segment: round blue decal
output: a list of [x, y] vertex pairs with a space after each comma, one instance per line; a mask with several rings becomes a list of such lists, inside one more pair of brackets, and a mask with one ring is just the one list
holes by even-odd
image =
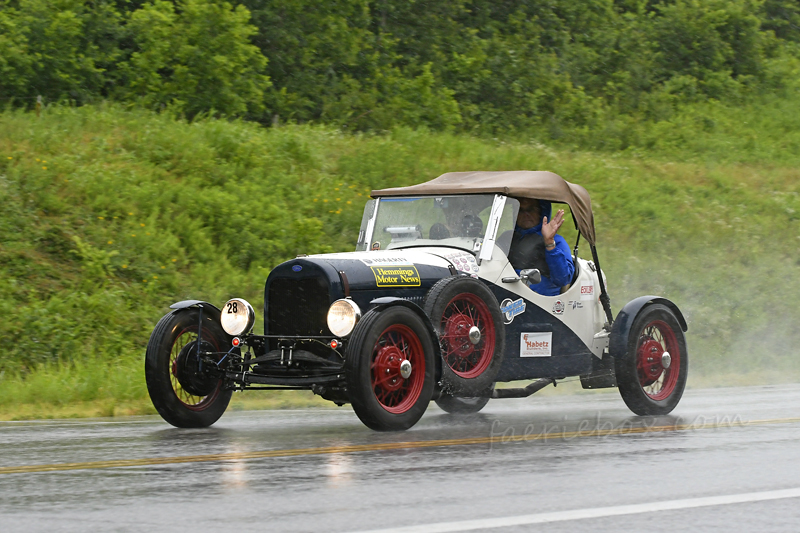
[[295, 272], [299, 272], [302, 270], [302, 266], [300, 265], [294, 265], [292, 268], [293, 271]]

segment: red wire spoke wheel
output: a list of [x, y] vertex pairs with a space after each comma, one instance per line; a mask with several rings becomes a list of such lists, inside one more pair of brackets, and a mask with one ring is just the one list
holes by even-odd
[[423, 307], [438, 333], [443, 361], [442, 370], [443, 392], [457, 397], [477, 395], [491, 387], [501, 367], [504, 353], [504, 337], [503, 318], [495, 296], [487, 286], [477, 279], [464, 276], [441, 279], [430, 289], [423, 302]]
[[378, 431], [392, 431], [408, 429], [418, 421], [426, 410], [433, 392], [435, 363], [433, 340], [424, 319], [411, 309], [401, 304], [396, 304], [373, 309], [367, 312], [357, 324], [346, 346], [345, 359], [345, 379], [349, 398], [355, 412], [365, 425]]
[[[470, 293], [462, 293], [453, 298], [447, 305], [443, 313], [440, 326], [443, 333], [440, 337], [444, 360], [457, 376], [467, 379], [477, 377], [487, 369], [493, 357], [495, 345], [495, 327], [487, 303], [474, 294]], [[468, 334], [476, 327], [480, 335], [477, 343], [473, 342]]]
[[688, 373], [688, 354], [683, 330], [671, 309], [661, 304], [645, 306], [637, 315], [629, 334], [627, 354], [615, 360], [615, 368], [619, 390], [624, 401], [633, 412], [640, 415], [662, 415], [671, 412], [678, 403], [684, 391]]
[[643, 390], [647, 396], [656, 401], [667, 399], [674, 391], [677, 384], [680, 371], [680, 351], [675, 334], [668, 324], [661, 320], [654, 320], [645, 326], [643, 333], [639, 339], [637, 354], [637, 374]]
[[198, 364], [198, 342], [200, 352], [222, 353], [222, 347], [228, 346], [227, 337], [219, 325], [219, 317], [211, 314], [210, 310], [204, 310], [200, 326], [200, 309], [188, 308], [169, 313], [160, 320], [150, 337], [145, 357], [145, 376], [149, 395], [155, 408], [167, 422], [177, 427], [207, 427], [217, 421], [225, 411], [233, 392], [225, 388], [223, 380], [201, 370]]
[[[376, 398], [383, 408], [391, 413], [402, 414], [412, 408], [421, 395], [424, 383], [425, 371], [425, 357], [421, 342], [412, 329], [407, 326], [399, 324], [394, 324], [382, 332], [375, 345], [373, 351], [371, 370], [372, 387]], [[401, 364], [407, 360], [411, 365], [412, 372], [407, 378], [403, 378]]]

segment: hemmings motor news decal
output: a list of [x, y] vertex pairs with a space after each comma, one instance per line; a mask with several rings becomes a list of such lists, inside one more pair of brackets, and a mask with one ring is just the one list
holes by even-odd
[[421, 285], [421, 278], [415, 265], [401, 265], [399, 266], [369, 266], [375, 276], [377, 287], [417, 287]]
[[552, 332], [533, 332], [531, 333], [521, 333], [520, 346], [520, 357], [551, 357]]

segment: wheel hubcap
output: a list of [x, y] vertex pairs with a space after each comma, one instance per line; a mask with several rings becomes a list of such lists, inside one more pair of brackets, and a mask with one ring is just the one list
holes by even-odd
[[470, 342], [474, 345], [479, 343], [481, 338], [481, 333], [479, 328], [475, 326], [472, 326], [469, 331], [469, 336]]
[[404, 360], [400, 365], [400, 375], [405, 379], [409, 378], [411, 374], [412, 370], [412, 366], [410, 362], [408, 360]]

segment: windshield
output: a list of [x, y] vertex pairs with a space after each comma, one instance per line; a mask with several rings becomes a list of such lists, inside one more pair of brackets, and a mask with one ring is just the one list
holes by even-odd
[[[496, 194], [469, 195], [399, 198], [380, 198], [376, 215], [374, 199], [366, 204], [357, 250], [393, 249], [416, 246], [451, 246], [477, 253], [480, 249], [491, 220], [492, 209]], [[510, 245], [510, 234], [503, 238], [504, 233], [513, 231], [519, 204], [513, 199], [504, 197], [505, 203], [502, 213], [493, 223], [499, 224], [496, 232], [497, 244], [506, 256]]]

